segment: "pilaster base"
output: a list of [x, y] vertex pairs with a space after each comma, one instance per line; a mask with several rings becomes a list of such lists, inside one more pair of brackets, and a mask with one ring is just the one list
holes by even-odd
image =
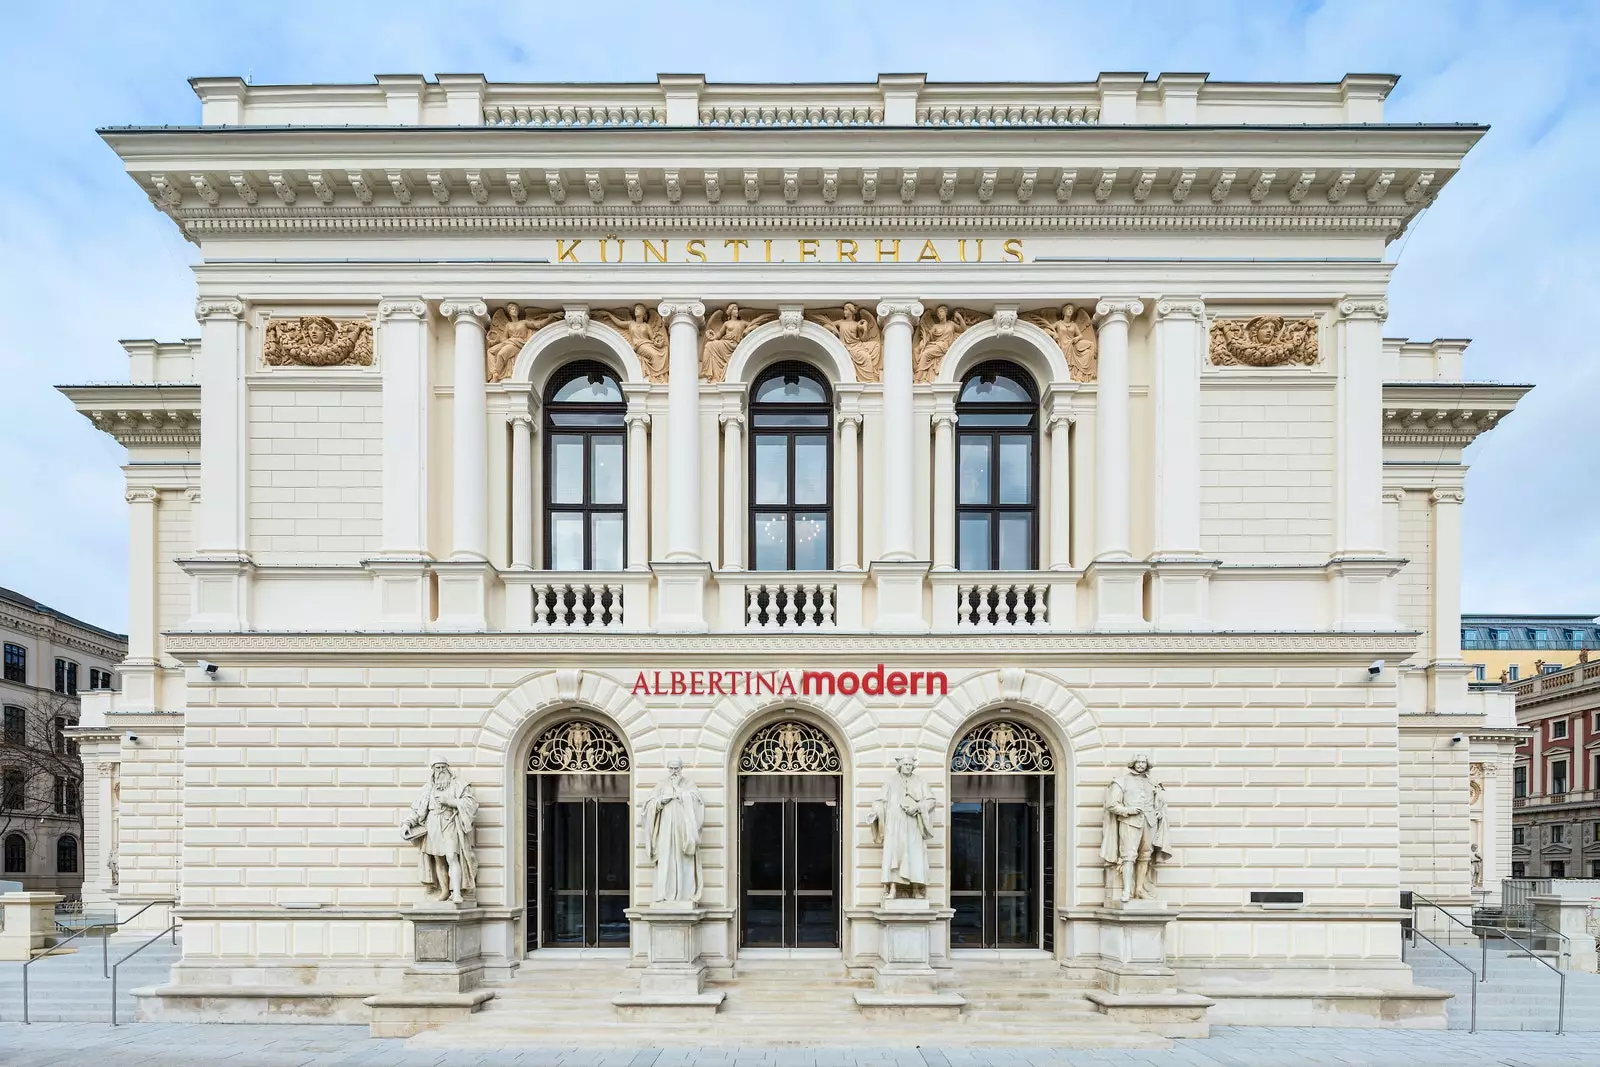
[[485, 914], [476, 905], [461, 907], [447, 903], [432, 902], [413, 906], [409, 917], [413, 923], [414, 963], [404, 971], [400, 993], [383, 993], [363, 1000], [371, 1010], [370, 1033], [372, 1037], [408, 1037], [425, 1030], [469, 1017], [495, 996], [494, 991], [479, 989], [483, 974], [481, 924]]
[[705, 966], [699, 955], [696, 928], [707, 912], [703, 909], [691, 906], [656, 905], [648, 908], [629, 909], [626, 914], [635, 924], [643, 924], [647, 932], [648, 964], [642, 974], [640, 992], [619, 994], [612, 1002], [620, 1014], [626, 1017], [665, 1021], [702, 1018], [715, 1015], [725, 998], [725, 992], [704, 990]]
[[1144, 579], [1148, 565], [1141, 561], [1125, 560], [1098, 560], [1091, 563], [1085, 573], [1092, 586], [1094, 594], [1094, 629], [1105, 631], [1134, 631], [1151, 629], [1145, 616]]
[[655, 629], [659, 632], [684, 633], [703, 633], [709, 630], [706, 611], [707, 586], [711, 575], [711, 567], [708, 562], [696, 560], [681, 561], [656, 561], [651, 564], [657, 583], [657, 612]]
[[425, 556], [405, 557], [382, 557], [363, 560], [362, 565], [372, 576], [377, 619], [385, 630], [420, 631], [426, 627], [431, 614], [428, 568], [432, 560]]
[[953, 913], [951, 909], [935, 909], [924, 899], [889, 899], [871, 913], [881, 926], [880, 961], [876, 969], [874, 991], [855, 993], [854, 1001], [866, 1016], [957, 1018], [966, 1003], [964, 996], [939, 991], [937, 973], [931, 964], [933, 941]]
[[1131, 900], [1098, 910], [1100, 960], [1095, 971], [1103, 988], [1086, 992], [1084, 997], [1106, 1016], [1169, 1037], [1209, 1037], [1206, 1013], [1214, 1002], [1204, 996], [1180, 992], [1176, 987], [1176, 975], [1165, 959], [1166, 928], [1175, 916], [1163, 901]]
[[1220, 565], [1220, 561], [1186, 558], [1156, 558], [1151, 560], [1151, 622], [1157, 630], [1200, 631], [1212, 629], [1209, 617], [1209, 581]]
[[431, 566], [437, 577], [438, 599], [438, 616], [433, 628], [441, 630], [481, 631], [488, 628], [488, 593], [494, 570], [486, 560], [460, 560], [436, 561]]
[[192, 612], [188, 626], [195, 630], [237, 632], [249, 629], [251, 583], [255, 566], [248, 554], [216, 555], [180, 559], [176, 561], [190, 577]]
[[1333, 587], [1334, 629], [1342, 631], [1377, 631], [1398, 629], [1396, 595], [1391, 581], [1402, 565], [1402, 561], [1384, 557], [1336, 557], [1328, 562], [1327, 573]]
[[882, 633], [927, 633], [930, 628], [924, 604], [924, 584], [931, 565], [926, 561], [903, 561], [875, 560], [869, 564], [869, 576], [876, 592], [876, 608], [873, 630]]

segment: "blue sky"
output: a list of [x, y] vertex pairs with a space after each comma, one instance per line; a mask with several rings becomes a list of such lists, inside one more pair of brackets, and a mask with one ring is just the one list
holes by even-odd
[[1600, 611], [1600, 500], [1591, 487], [1600, 441], [1592, 422], [1600, 381], [1591, 316], [1600, 305], [1600, 225], [1593, 188], [1600, 136], [1600, 3], [1333, 0], [1309, 3], [1144, 0], [1138, 4], [1012, 2], [588, 3], [274, 3], [257, 8], [215, 3], [59, 2], [10, 4], [0, 50], [0, 318], [0, 479], [0, 583], [116, 630], [126, 627], [126, 512], [119, 468], [124, 452], [74, 412], [53, 384], [124, 379], [127, 365], [117, 338], [194, 336], [192, 250], [131, 182], [94, 132], [96, 126], [198, 122], [189, 76], [239, 74], [263, 82], [366, 81], [375, 73], [483, 72], [493, 80], [642, 81], [661, 71], [700, 72], [721, 81], [866, 80], [886, 71], [923, 71], [936, 80], [1083, 80], [1103, 70], [1209, 71], [1215, 79], [1336, 80], [1348, 71], [1400, 73], [1387, 113], [1391, 121], [1469, 121], [1494, 127], [1436, 203], [1389, 252], [1399, 262], [1391, 291], [1389, 336], [1474, 338], [1467, 376], [1539, 385], [1514, 414], [1469, 453], [1463, 606], [1469, 611]]

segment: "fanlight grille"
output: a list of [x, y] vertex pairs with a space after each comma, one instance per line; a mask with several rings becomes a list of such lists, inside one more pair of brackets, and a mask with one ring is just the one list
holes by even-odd
[[620, 773], [630, 771], [630, 762], [626, 749], [615, 733], [607, 727], [588, 719], [572, 719], [560, 723], [545, 731], [535, 743], [528, 764], [529, 772], [558, 773]]
[[803, 721], [784, 720], [769, 725], [756, 732], [746, 744], [740, 758], [739, 769], [741, 773], [838, 773], [842, 764], [835, 746], [823, 731]]
[[956, 747], [950, 768], [953, 773], [1050, 773], [1054, 771], [1053, 759], [1047, 742], [1038, 732], [1016, 721], [1002, 719], [983, 723], [967, 733]]

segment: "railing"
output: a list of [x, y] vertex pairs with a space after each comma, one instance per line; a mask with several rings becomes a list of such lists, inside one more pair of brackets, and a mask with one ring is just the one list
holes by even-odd
[[537, 630], [576, 630], [621, 629], [624, 622], [624, 588], [622, 584], [609, 582], [533, 584], [532, 588], [532, 627]]
[[1049, 627], [1049, 586], [1041, 583], [1002, 583], [962, 584], [956, 586], [956, 624], [958, 628], [980, 630], [1043, 630]]
[[[1481, 973], [1478, 978], [1479, 983], [1486, 981], [1488, 976], [1488, 941], [1490, 937], [1506, 941], [1522, 950], [1522, 954], [1550, 970], [1557, 976], [1559, 985], [1558, 996], [1558, 1013], [1556, 1034], [1561, 1035], [1564, 1030], [1566, 976], [1563, 971], [1540, 956], [1532, 946], [1524, 944], [1504, 929], [1476, 923], [1467, 924], [1439, 905], [1412, 891], [1412, 913], [1410, 932], [1413, 937], [1419, 936], [1438, 947], [1436, 942], [1418, 929], [1417, 908], [1418, 903], [1434, 910], [1456, 925], [1466, 929], [1478, 938], [1481, 952]], [[1453, 959], [1447, 951], [1444, 955]]]
[[[1482, 981], [1468, 964], [1457, 958], [1427, 935], [1416, 929], [1416, 925], [1413, 920], [1409, 933], [1415, 946], [1415, 938], [1419, 937], [1438, 950], [1441, 956], [1465, 970], [1475, 979], [1469, 983], [1470, 999], [1470, 1018], [1469, 1033], [1476, 1033], [1477, 1007], [1477, 985]], [[1402, 959], [1403, 953], [1404, 941], [1402, 941]]]
[[[22, 970], [23, 1011], [25, 1025], [31, 1023], [30, 1012], [30, 990], [28, 969], [37, 960], [53, 954], [58, 949], [95, 929], [102, 930], [102, 963], [103, 977], [110, 977], [113, 982], [113, 1022], [115, 1022], [115, 966], [108, 967], [108, 947], [110, 934], [106, 932], [107, 927], [114, 930], [140, 916], [151, 907], [162, 905], [170, 907], [177, 903], [173, 900], [152, 900], [124, 919], [116, 919], [104, 925], [87, 926], [23, 963]], [[173, 921], [163, 933], [173, 932], [174, 942], [177, 922]]]
[[1506, 691], [1518, 696], [1528, 696], [1600, 678], [1600, 662], [1575, 664], [1560, 671], [1536, 674], [1529, 678], [1506, 686]]
[[756, 582], [745, 585], [745, 627], [754, 630], [809, 630], [832, 629], [836, 628], [836, 609], [837, 585], [821, 583], [777, 583]]
[[1056, 106], [1048, 104], [979, 104], [969, 103], [938, 105], [917, 108], [917, 124], [921, 126], [960, 127], [1046, 127], [1093, 124], [1098, 122], [1100, 108], [1097, 102]]
[[118, 968], [134, 956], [138, 954], [164, 936], [171, 934], [174, 946], [176, 943], [176, 930], [180, 924], [178, 920], [173, 920], [166, 929], [157, 934], [123, 957], [111, 968], [111, 1025], [118, 1026], [117, 1012]]

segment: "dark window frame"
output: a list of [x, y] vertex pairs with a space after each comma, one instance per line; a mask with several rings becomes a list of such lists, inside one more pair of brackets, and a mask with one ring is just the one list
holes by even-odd
[[[564, 365], [553, 374], [546, 385], [541, 422], [543, 430], [543, 561], [545, 569], [553, 571], [555, 546], [553, 515], [578, 514], [583, 517], [583, 548], [582, 571], [595, 571], [592, 515], [613, 514], [621, 518], [622, 568], [627, 564], [628, 523], [627, 400], [601, 403], [563, 401], [557, 402], [552, 399], [562, 387], [579, 378], [601, 376], [610, 379], [621, 393], [621, 376], [605, 363], [591, 359], [579, 359]], [[592, 502], [592, 476], [594, 443], [597, 438], [616, 438], [622, 445], [621, 486], [618, 504]], [[582, 500], [579, 504], [554, 502], [556, 453], [554, 436], [576, 436], [582, 439]], [[593, 416], [615, 416], [616, 425], [562, 426], [556, 424], [556, 412]]]
[[[782, 360], [765, 369], [749, 386], [749, 421], [746, 448], [747, 567], [758, 573], [795, 572], [796, 522], [799, 515], [823, 514], [825, 524], [824, 571], [833, 569], [836, 528], [834, 514], [835, 468], [834, 414], [836, 399], [831, 383], [819, 368], [802, 360]], [[822, 438], [826, 443], [825, 498], [824, 504], [802, 504], [794, 502], [796, 438]], [[785, 442], [785, 504], [757, 504], [757, 442], [760, 437], [781, 437]], [[819, 385], [826, 400], [813, 403], [758, 403], [755, 398], [766, 382], [791, 375], [801, 376]], [[786, 530], [785, 565], [782, 569], [758, 570], [757, 535], [761, 517], [784, 516]], [[762, 416], [822, 416], [821, 424], [814, 426], [760, 426]]]
[[57, 839], [56, 846], [56, 874], [75, 874], [80, 873], [80, 860], [81, 850], [77, 839], [74, 835], [66, 834]]
[[0, 770], [0, 810], [25, 811], [27, 804], [27, 779], [20, 769], [11, 767]]
[[[955, 456], [954, 484], [950, 487], [955, 500], [955, 522], [954, 541], [956, 567], [962, 569], [962, 515], [984, 514], [989, 520], [988, 571], [1000, 570], [1000, 538], [1001, 516], [1007, 514], [1027, 514], [1030, 518], [1030, 544], [1027, 570], [1038, 570], [1040, 561], [1040, 520], [1041, 414], [1039, 389], [1032, 376], [1020, 365], [1010, 360], [995, 359], [982, 362], [963, 377], [956, 399]], [[1002, 436], [1024, 436], [1030, 436], [1029, 502], [1025, 504], [1004, 504], [1000, 502], [1001, 459], [1000, 440]], [[960, 488], [962, 481], [961, 460], [963, 439], [986, 438], [990, 447], [989, 502], [985, 504], [962, 504]], [[1029, 395], [1031, 403], [960, 400], [971, 382], [986, 375], [1003, 376], [1017, 382]], [[1021, 415], [1026, 411], [1029, 416], [1026, 426], [971, 426], [963, 415]]]
[[74, 661], [58, 656], [55, 661], [55, 691], [60, 694], [74, 696], [78, 694], [78, 664]]
[[3, 711], [3, 732], [0, 732], [0, 742], [18, 747], [24, 747], [27, 743], [27, 709], [13, 705], [5, 705]]
[[11, 642], [4, 642], [4, 680], [20, 684], [27, 684], [27, 647]]
[[6, 836], [3, 843], [3, 859], [0, 859], [0, 873], [9, 874], [27, 874], [27, 840], [22, 833], [13, 833]]

